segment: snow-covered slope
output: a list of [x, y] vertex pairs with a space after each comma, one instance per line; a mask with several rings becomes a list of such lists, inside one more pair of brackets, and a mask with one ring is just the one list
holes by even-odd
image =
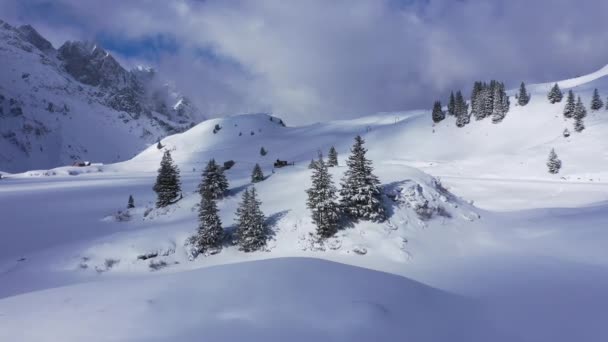
[[[525, 108], [513, 104], [504, 121], [495, 125], [488, 119], [457, 128], [451, 117], [433, 126], [429, 111], [376, 114], [355, 120], [326, 122], [302, 127], [285, 127], [280, 119], [266, 114], [239, 115], [206, 121], [186, 131], [161, 139], [162, 149], [153, 144], [131, 159], [114, 164], [56, 168], [10, 175], [0, 181], [0, 217], [9, 218], [0, 229], [0, 316], [0, 331], [13, 340], [38, 341], [49, 336], [63, 340], [197, 340], [204, 331], [217, 339], [240, 340], [248, 332], [251, 340], [369, 340], [373, 337], [389, 340], [443, 341], [449, 339], [473, 341], [605, 341], [608, 337], [603, 317], [607, 317], [608, 261], [608, 164], [608, 111], [589, 112], [583, 132], [576, 133], [562, 115], [564, 102], [550, 105], [546, 97], [547, 85], [529, 85], [533, 97]], [[356, 222], [321, 244], [312, 237], [314, 230], [305, 202], [310, 180], [308, 161], [335, 145], [341, 165], [330, 169], [337, 184], [346, 170], [345, 161], [356, 134], [362, 134], [385, 192], [383, 200], [390, 216], [386, 223]], [[199, 256], [193, 260], [185, 240], [197, 231], [198, 186], [202, 169], [211, 157], [222, 163], [232, 159], [236, 165], [226, 172], [230, 185], [229, 195], [217, 203], [225, 230], [234, 230], [234, 213], [243, 190], [251, 186], [249, 173], [258, 162], [268, 178], [256, 185], [272, 235], [265, 250], [248, 254], [227, 243], [219, 254]], [[155, 209], [152, 187], [163, 151], [170, 150], [181, 171], [184, 198], [166, 209]], [[592, 76], [560, 82], [563, 91], [572, 88], [588, 105], [594, 87], [605, 97], [608, 93], [604, 69]], [[548, 174], [545, 162], [553, 147], [564, 164], [558, 175]], [[393, 273], [405, 279], [344, 265], [293, 257], [317, 258]], [[275, 159], [294, 161], [295, 165], [273, 170]], [[35, 321], [48, 336], [23, 327]], [[134, 196], [136, 208], [124, 211], [129, 194]], [[573, 133], [567, 139], [561, 134], [566, 126]]]
[[125, 70], [109, 53], [93, 43], [67, 42], [57, 50], [30, 26], [13, 27], [0, 20], [0, 62], [2, 69], [0, 76], [0, 171], [15, 172], [38, 168], [47, 168], [70, 164], [78, 160], [89, 160], [106, 163], [120, 161], [131, 157], [160, 138], [189, 128], [204, 118], [187, 99], [162, 82], [152, 69], [140, 67], [130, 71]]

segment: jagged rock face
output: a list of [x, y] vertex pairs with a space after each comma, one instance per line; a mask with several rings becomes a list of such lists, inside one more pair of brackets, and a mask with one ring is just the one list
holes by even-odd
[[66, 71], [77, 80], [82, 83], [93, 86], [100, 86], [104, 88], [121, 89], [130, 86], [132, 82], [131, 75], [107, 52], [103, 49], [92, 43], [72, 42], [66, 42], [58, 50], [58, 58], [63, 61]]
[[54, 49], [51, 43], [39, 34], [32, 26], [28, 25], [23, 25], [18, 28], [18, 30], [21, 34], [23, 38], [29, 42], [40, 50], [44, 52], [50, 51]]

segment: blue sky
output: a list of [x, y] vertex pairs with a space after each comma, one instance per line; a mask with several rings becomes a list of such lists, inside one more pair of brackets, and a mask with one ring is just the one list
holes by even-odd
[[445, 99], [451, 90], [461, 89], [467, 94], [474, 80], [500, 79], [513, 88], [521, 82], [552, 81], [590, 72], [608, 63], [608, 21], [604, 18], [608, 12], [608, 2], [599, 0], [509, 0], [311, 0], [307, 1], [271, 0], [176, 0], [172, 1], [138, 0], [89, 1], [85, 0], [2, 0], [0, 4], [0, 18], [14, 24], [30, 23], [57, 46], [66, 40], [95, 40], [128, 65], [145, 64], [155, 67], [163, 77], [171, 80], [209, 115], [223, 115], [237, 112], [271, 110], [295, 122], [307, 122], [335, 118], [348, 118], [376, 112], [430, 107], [435, 99]]

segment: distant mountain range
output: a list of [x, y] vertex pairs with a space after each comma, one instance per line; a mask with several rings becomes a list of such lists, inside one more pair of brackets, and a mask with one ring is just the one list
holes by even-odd
[[159, 77], [153, 69], [141, 66], [128, 71], [102, 47], [92, 42], [67, 42], [57, 49], [31, 26], [27, 25], [16, 27], [0, 20], [0, 64], [2, 68], [0, 75], [0, 170], [10, 172], [48, 168], [72, 163], [78, 160], [89, 160], [106, 163], [130, 158], [147, 146], [168, 135], [183, 131], [204, 120], [205, 116], [185, 97]]

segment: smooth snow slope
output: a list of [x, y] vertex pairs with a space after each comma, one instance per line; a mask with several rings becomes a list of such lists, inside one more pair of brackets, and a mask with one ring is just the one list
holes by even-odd
[[[0, 301], [0, 340], [43, 341], [52, 336], [54, 340], [69, 341], [275, 341], [355, 341], [388, 340], [443, 341], [449, 339], [461, 341], [512, 341], [497, 333], [495, 328], [483, 317], [480, 305], [472, 300], [444, 292], [398, 276], [319, 260], [290, 258], [236, 264], [144, 279], [125, 279], [87, 283], [16, 296]], [[37, 322], [35, 330], [29, 327], [30, 322]]]

